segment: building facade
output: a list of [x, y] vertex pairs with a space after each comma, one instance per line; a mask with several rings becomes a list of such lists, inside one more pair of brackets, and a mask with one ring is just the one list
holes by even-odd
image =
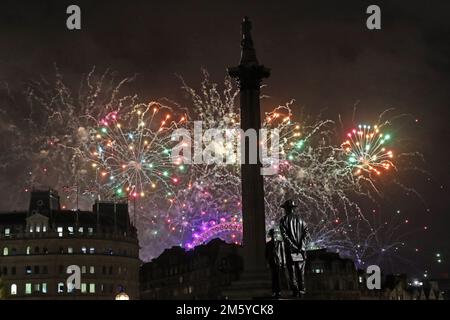
[[305, 268], [305, 282], [307, 290], [307, 294], [306, 298], [311, 299], [329, 299], [336, 300], [359, 299], [360, 293], [358, 283], [358, 273], [353, 260], [341, 257], [338, 253], [326, 251], [328, 249], [319, 249], [317, 250], [309, 250], [307, 253], [307, 262]]
[[175, 247], [166, 250], [158, 257], [149, 262], [142, 265], [141, 272], [141, 299], [223, 299], [222, 290], [238, 279], [242, 269], [242, 259], [238, 252], [238, 246], [226, 243], [219, 239], [214, 239], [207, 244], [199, 246], [192, 250], [187, 251], [180, 247]]
[[[136, 231], [130, 222], [127, 203], [107, 202], [95, 202], [92, 211], [83, 211], [61, 210], [57, 193], [52, 190], [40, 190], [32, 192], [28, 211], [0, 213], [0, 273], [7, 299], [113, 299], [117, 293], [123, 290], [133, 299], [139, 298], [139, 248]], [[68, 266], [79, 266], [81, 273], [79, 289], [74, 289], [66, 283], [68, 276]]]
[[[214, 239], [205, 245], [199, 246], [192, 250], [187, 251], [180, 247], [174, 247], [165, 251], [157, 258], [143, 265], [141, 269], [141, 299], [220, 299], [225, 298], [224, 292], [235, 282], [239, 279], [242, 273], [242, 260], [240, 256], [240, 246], [226, 243], [219, 239]], [[358, 273], [352, 260], [343, 258], [336, 253], [329, 252], [325, 249], [308, 251], [308, 258], [305, 270], [305, 276], [307, 292], [306, 299], [359, 299], [360, 293], [358, 286]], [[284, 296], [291, 296], [288, 288], [287, 271], [281, 281]], [[267, 297], [272, 293], [268, 288]]]

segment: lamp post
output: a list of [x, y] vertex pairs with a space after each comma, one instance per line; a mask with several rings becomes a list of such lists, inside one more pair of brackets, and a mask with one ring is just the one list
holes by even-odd
[[119, 293], [115, 296], [115, 300], [130, 300], [129, 296], [125, 292], [123, 286], [120, 286], [120, 288]]

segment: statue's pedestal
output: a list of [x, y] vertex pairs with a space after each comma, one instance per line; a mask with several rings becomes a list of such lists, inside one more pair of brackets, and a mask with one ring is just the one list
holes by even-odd
[[233, 300], [243, 299], [247, 300], [252, 299], [263, 299], [271, 297], [272, 291], [271, 276], [268, 269], [257, 269], [259, 270], [248, 271], [244, 271], [241, 275], [240, 279], [234, 282], [227, 288], [223, 290], [222, 294], [225, 298]]

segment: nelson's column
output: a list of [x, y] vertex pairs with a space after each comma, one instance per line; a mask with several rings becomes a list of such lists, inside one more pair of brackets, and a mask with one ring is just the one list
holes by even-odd
[[[250, 147], [250, 140], [245, 145], [245, 160], [241, 165], [242, 201], [243, 229], [243, 253], [244, 271], [240, 280], [232, 286], [231, 290], [235, 289], [244, 291], [248, 294], [247, 299], [264, 293], [269, 286], [269, 275], [266, 268], [265, 255], [266, 234], [265, 225], [264, 194], [263, 177], [261, 173], [262, 165], [259, 158], [256, 164], [249, 164], [247, 160]], [[258, 134], [258, 142], [261, 125], [260, 104], [260, 88], [262, 79], [269, 77], [270, 73], [269, 69], [258, 63], [251, 35], [251, 23], [246, 16], [242, 23], [241, 58], [239, 66], [228, 68], [228, 72], [231, 77], [236, 78], [240, 89], [240, 118], [242, 130], [254, 129]], [[260, 144], [257, 142], [257, 150], [259, 155]]]

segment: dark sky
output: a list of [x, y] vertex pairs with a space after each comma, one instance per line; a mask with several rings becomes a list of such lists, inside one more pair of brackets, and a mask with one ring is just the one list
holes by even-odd
[[[237, 64], [239, 59], [240, 23], [243, 15], [249, 15], [253, 23], [253, 35], [260, 62], [272, 69], [272, 76], [266, 81], [271, 98], [267, 103], [274, 105], [295, 98], [298, 105], [313, 113], [326, 109], [326, 114], [333, 118], [340, 114], [347, 118], [351, 116], [353, 105], [357, 102], [360, 122], [372, 122], [383, 109], [394, 107], [401, 112], [409, 112], [419, 119], [418, 125], [410, 130], [410, 135], [427, 160], [427, 168], [432, 176], [432, 182], [425, 185], [425, 179], [419, 180], [419, 188], [431, 210], [423, 220], [430, 228], [428, 235], [419, 234], [415, 240], [427, 253], [421, 258], [424, 263], [431, 263], [433, 254], [439, 251], [447, 253], [446, 270], [449, 271], [450, 249], [450, 202], [449, 198], [450, 164], [449, 142], [450, 136], [449, 116], [450, 86], [450, 5], [448, 1], [330, 1], [247, 1], [241, 0], [173, 1], [27, 1], [2, 1], [0, 8], [0, 81], [9, 83], [13, 90], [26, 80], [54, 73], [54, 62], [68, 76], [78, 77], [87, 72], [95, 65], [100, 70], [110, 67], [124, 76], [138, 74], [134, 87], [143, 97], [156, 98], [164, 96], [180, 100], [180, 81], [175, 75], [180, 73], [190, 84], [198, 83], [201, 78], [200, 67], [206, 67], [216, 81], [222, 81], [227, 66]], [[66, 6], [77, 3], [82, 9], [82, 31], [70, 31], [66, 29]], [[365, 10], [369, 4], [378, 4], [382, 11], [382, 30], [370, 31], [365, 26], [366, 17]]]

